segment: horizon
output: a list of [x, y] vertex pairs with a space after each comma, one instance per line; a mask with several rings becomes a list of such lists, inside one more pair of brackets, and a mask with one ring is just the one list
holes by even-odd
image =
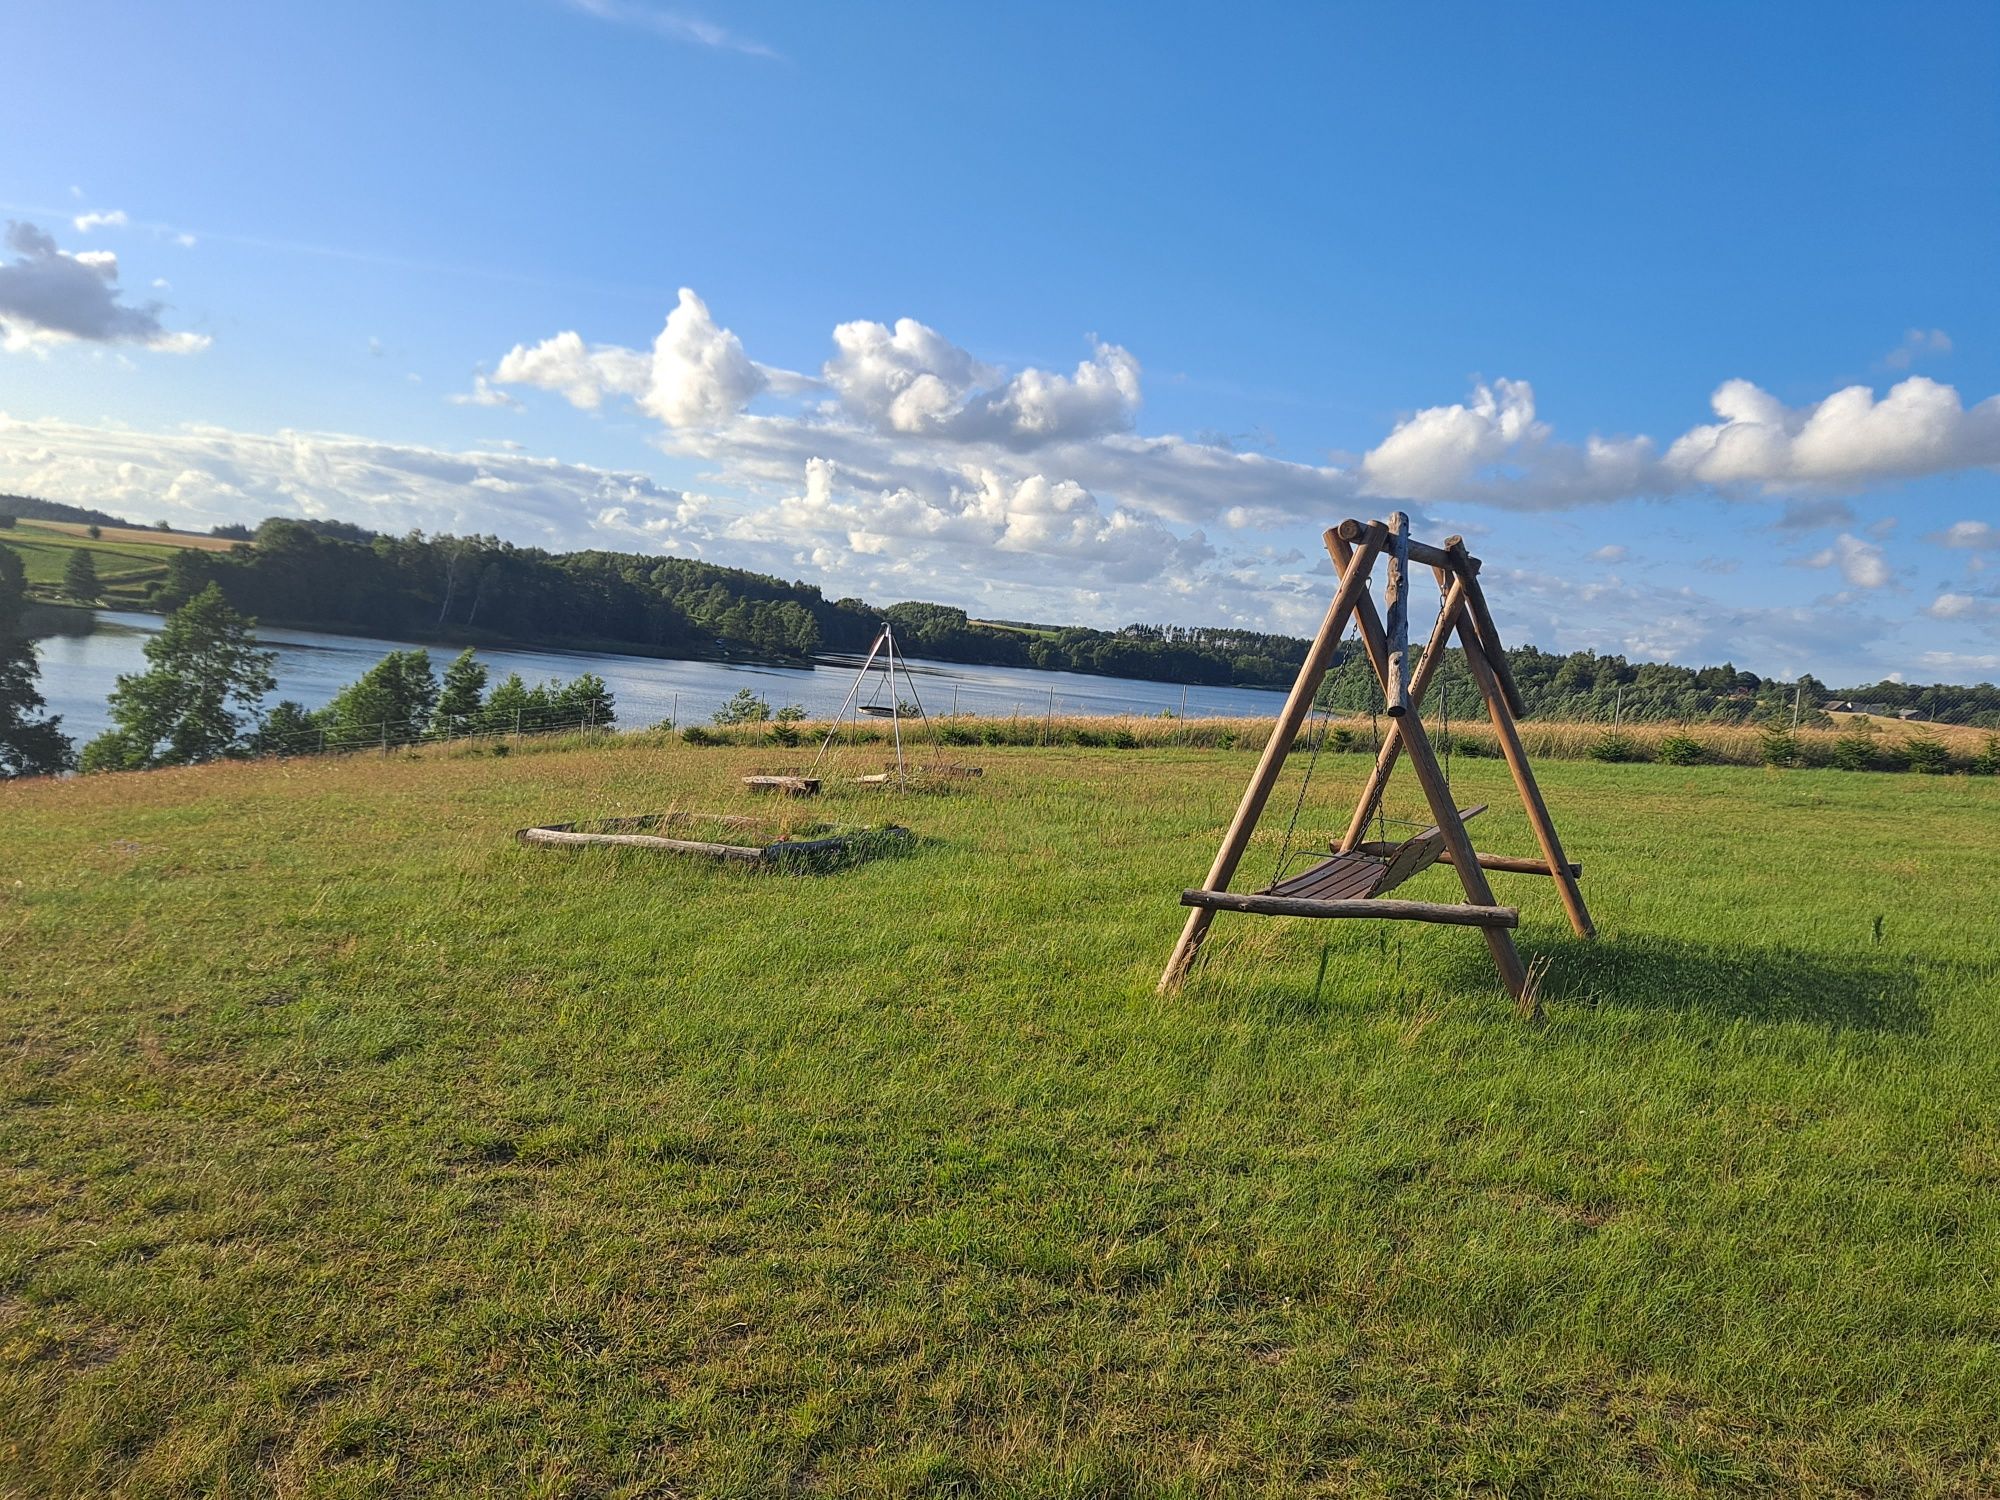
[[628, 0], [509, 0], [421, 15], [374, 3], [329, 17], [190, 3], [129, 15], [89, 3], [17, 19], [18, 67], [0, 119], [40, 147], [0, 170], [0, 489], [198, 530], [279, 515], [342, 519], [380, 531], [487, 533], [550, 550], [656, 551], [819, 584], [829, 597], [945, 603], [981, 618], [1312, 634], [1333, 587], [1317, 533], [1342, 517], [1406, 509], [1425, 533], [1460, 532], [1487, 561], [1494, 607], [1509, 643], [1848, 684], [2000, 678], [2000, 366], [1990, 268], [2000, 261], [2000, 122], [1989, 97], [2000, 15], [1974, 4], [1887, 15], [1811, 8], [1272, 13], [1227, 25], [1198, 13], [867, 11], [760, 4], [701, 14]]

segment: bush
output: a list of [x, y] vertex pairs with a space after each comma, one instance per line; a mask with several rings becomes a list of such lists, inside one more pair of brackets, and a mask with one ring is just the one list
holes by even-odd
[[684, 743], [693, 746], [707, 746], [723, 743], [722, 738], [699, 725], [691, 725], [681, 731], [681, 737]]
[[1688, 734], [1673, 734], [1663, 738], [1657, 748], [1656, 755], [1660, 763], [1673, 766], [1689, 766], [1701, 763], [1706, 758], [1706, 752], [1700, 741]]
[[1829, 763], [1834, 768], [1849, 771], [1866, 771], [1875, 768], [1875, 748], [1868, 735], [1849, 732], [1841, 735], [1834, 741], [1830, 752]]
[[1356, 731], [1349, 727], [1342, 726], [1333, 728], [1329, 731], [1327, 748], [1336, 753], [1350, 753], [1359, 748], [1360, 740]]
[[1801, 757], [1798, 739], [1786, 727], [1774, 725], [1765, 729], [1759, 738], [1763, 765], [1779, 768], [1790, 768], [1800, 764]]
[[1594, 760], [1605, 762], [1630, 762], [1640, 759], [1637, 745], [1632, 737], [1621, 732], [1611, 731], [1602, 735], [1589, 746], [1587, 753]]
[[785, 724], [795, 723], [804, 720], [807, 716], [806, 711], [802, 705], [796, 704], [789, 704], [779, 708], [775, 714], [776, 721]]
[[1907, 740], [1902, 748], [1911, 770], [1923, 774], [1947, 774], [1951, 769], [1950, 755], [1946, 746], [1934, 737], [1919, 734]]
[[768, 701], [748, 688], [738, 689], [734, 696], [712, 714], [712, 722], [717, 725], [730, 725], [744, 723], [763, 723], [772, 719], [772, 709]]
[[777, 722], [773, 723], [770, 730], [770, 738], [776, 744], [788, 747], [795, 747], [801, 742], [801, 735], [794, 721], [786, 719], [781, 711]]
[[1970, 774], [1987, 775], [2000, 774], [2000, 735], [1989, 734], [1982, 749], [1973, 757], [1968, 766]]

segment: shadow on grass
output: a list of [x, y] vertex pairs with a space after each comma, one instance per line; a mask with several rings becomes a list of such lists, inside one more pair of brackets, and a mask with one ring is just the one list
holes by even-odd
[[1930, 1030], [1929, 1012], [1919, 999], [1921, 968], [1912, 956], [1856, 952], [1836, 953], [1780, 946], [1760, 947], [1728, 946], [1644, 936], [1629, 936], [1586, 942], [1571, 937], [1535, 945], [1526, 956], [1548, 960], [1541, 993], [1546, 1006], [1610, 1006], [1704, 1014], [1725, 1019], [1809, 1023], [1840, 1028], [1919, 1035]]
[[[1698, 1014], [1725, 1020], [1810, 1023], [1832, 1028], [1907, 1035], [1928, 1033], [1931, 1015], [1919, 998], [1921, 979], [1938, 965], [1906, 955], [1827, 952], [1780, 946], [1744, 947], [1642, 936], [1583, 941], [1567, 936], [1522, 942], [1523, 955], [1532, 965], [1547, 961], [1540, 992], [1545, 1006], [1555, 1012], [1601, 1007]], [[1278, 1020], [1303, 1021], [1352, 1003], [1353, 988], [1339, 1000], [1337, 984], [1316, 982], [1314, 961], [1276, 963], [1230, 953], [1221, 969], [1209, 968], [1190, 981], [1216, 1001], [1232, 989], [1231, 1003]], [[1482, 942], [1458, 943], [1404, 972], [1391, 944], [1380, 951], [1335, 947], [1329, 955], [1332, 970], [1376, 969], [1382, 986], [1381, 1003], [1394, 1003], [1398, 994], [1490, 995], [1498, 1006], [1509, 1004]]]

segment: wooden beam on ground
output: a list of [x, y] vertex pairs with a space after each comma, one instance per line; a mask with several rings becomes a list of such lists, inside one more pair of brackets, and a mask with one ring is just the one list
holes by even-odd
[[1541, 794], [1501, 684], [1472, 629], [1462, 619], [1459, 634], [1466, 661], [1488, 709], [1489, 718], [1549, 872], [1554, 875], [1563, 904], [1578, 938], [1594, 939], [1595, 928], [1577, 882], [1581, 866], [1572, 868], [1567, 860], [1547, 806]]
[[1390, 536], [1385, 591], [1387, 618], [1387, 674], [1385, 692], [1387, 714], [1393, 719], [1400, 719], [1410, 711], [1408, 651], [1409, 581], [1410, 543], [1408, 516], [1399, 510], [1391, 514], [1388, 524]]
[[1380, 898], [1345, 900], [1318, 900], [1221, 891], [1184, 890], [1181, 903], [1200, 910], [1228, 910], [1253, 914], [1321, 918], [1359, 918], [1412, 921], [1502, 929], [1518, 926], [1518, 909], [1509, 907], [1426, 902]]
[[793, 796], [816, 796], [821, 788], [821, 782], [817, 777], [788, 775], [747, 775], [742, 778], [743, 783], [753, 791], [762, 792], [781, 792]]
[[516, 836], [521, 843], [532, 845], [633, 847], [696, 855], [746, 863], [762, 863], [766, 858], [765, 848], [659, 837], [652, 835], [580, 832], [555, 828], [531, 828], [520, 830]]
[[[1420, 716], [1406, 716], [1401, 722], [1405, 741], [1404, 750], [1452, 857], [1451, 864], [1465, 892], [1468, 906], [1492, 908], [1496, 905], [1489, 882], [1480, 866]], [[1524, 1017], [1536, 1014], [1539, 1008], [1523, 962], [1509, 931], [1487, 926], [1482, 931], [1504, 984]], [[1363, 592], [1354, 609], [1371, 665], [1387, 687], [1386, 641], [1382, 624], [1371, 599]]]
[[[1299, 730], [1310, 710], [1329, 664], [1358, 601], [1365, 601], [1367, 580], [1387, 533], [1377, 526], [1366, 533], [1343, 570], [1340, 585], [1276, 723], [1203, 885], [1209, 891], [1223, 891], [1227, 888]], [[1165, 994], [1180, 982], [1194, 959], [1214, 913], [1208, 907], [1191, 910], [1157, 988]]]
[[1468, 554], [1461, 538], [1451, 537], [1446, 543], [1447, 567], [1465, 582], [1469, 612], [1477, 633], [1479, 644], [1493, 669], [1510, 712], [1517, 718], [1526, 716], [1527, 709], [1506, 657], [1505, 651], [1478, 578], [1478, 562]]

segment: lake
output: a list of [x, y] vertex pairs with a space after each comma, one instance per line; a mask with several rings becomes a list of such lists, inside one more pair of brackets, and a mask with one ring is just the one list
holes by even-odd
[[[618, 722], [624, 728], [646, 727], [670, 718], [681, 724], [705, 722], [716, 708], [746, 686], [778, 707], [796, 702], [816, 717], [837, 713], [853, 682], [859, 659], [833, 657], [795, 667], [654, 658], [599, 652], [479, 648], [475, 651], [496, 682], [512, 671], [533, 682], [594, 672], [605, 680], [616, 699]], [[1251, 717], [1276, 715], [1285, 695], [1267, 689], [1191, 687], [1121, 678], [911, 660], [909, 665], [917, 694], [930, 714], [1159, 714], [1169, 709], [1195, 716]], [[143, 645], [162, 625], [161, 617], [143, 613], [98, 611], [88, 632], [40, 638], [41, 692], [78, 746], [111, 726], [106, 701], [119, 675], [144, 671]], [[257, 635], [278, 656], [273, 670], [279, 686], [267, 703], [287, 697], [315, 709], [393, 650], [410, 649], [408, 642], [265, 627]], [[457, 648], [428, 647], [439, 674]]]

